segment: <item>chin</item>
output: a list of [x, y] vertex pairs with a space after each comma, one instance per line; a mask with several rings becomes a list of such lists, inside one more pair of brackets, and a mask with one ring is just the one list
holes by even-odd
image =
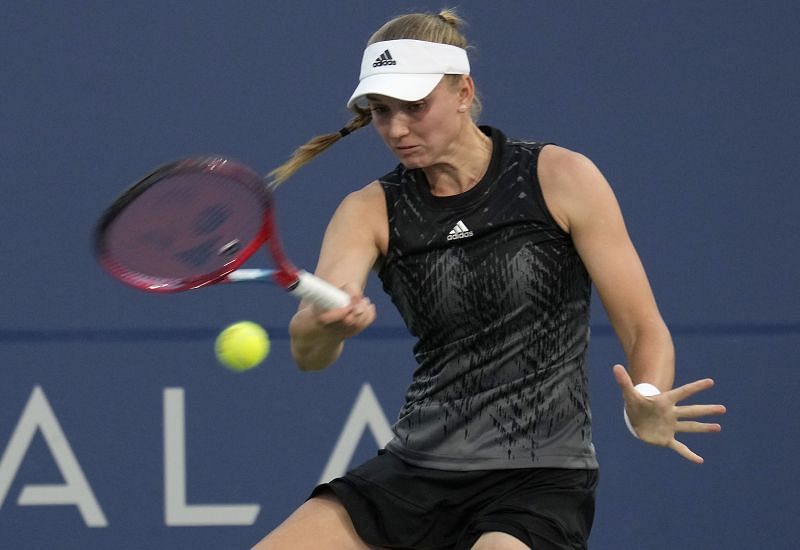
[[399, 156], [398, 159], [401, 163], [406, 169], [416, 169], [425, 168], [431, 164], [424, 159], [417, 155], [412, 155], [408, 156]]

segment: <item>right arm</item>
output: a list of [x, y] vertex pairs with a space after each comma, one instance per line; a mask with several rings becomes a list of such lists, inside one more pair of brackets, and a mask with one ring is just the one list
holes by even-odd
[[290, 322], [289, 329], [292, 354], [300, 370], [321, 370], [332, 364], [341, 354], [345, 340], [361, 332], [375, 320], [376, 314], [374, 305], [363, 294], [369, 273], [379, 257], [385, 251], [388, 238], [388, 224], [383, 190], [376, 181], [366, 187], [347, 196], [338, 207], [326, 230], [315, 275], [346, 291], [351, 297], [351, 303], [345, 307], [322, 311], [304, 300]]

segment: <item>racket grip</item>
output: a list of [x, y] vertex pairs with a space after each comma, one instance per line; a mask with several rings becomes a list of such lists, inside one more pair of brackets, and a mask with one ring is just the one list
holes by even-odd
[[298, 281], [288, 292], [301, 299], [305, 299], [324, 309], [332, 309], [347, 306], [350, 302], [350, 297], [347, 293], [314, 275], [302, 270], [298, 274]]

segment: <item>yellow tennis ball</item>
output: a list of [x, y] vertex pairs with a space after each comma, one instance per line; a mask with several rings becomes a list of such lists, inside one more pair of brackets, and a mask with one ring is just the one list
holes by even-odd
[[251, 369], [261, 363], [269, 353], [271, 345], [268, 333], [258, 324], [250, 321], [241, 321], [230, 325], [220, 332], [215, 341], [215, 352], [218, 359], [223, 365], [232, 370], [239, 372]]

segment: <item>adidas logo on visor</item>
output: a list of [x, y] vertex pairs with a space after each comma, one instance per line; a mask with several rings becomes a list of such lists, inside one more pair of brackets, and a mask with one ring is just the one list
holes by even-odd
[[387, 48], [375, 61], [372, 66], [375, 67], [385, 66], [392, 65], [397, 65], [396, 61], [392, 57], [390, 52]]
[[471, 237], [474, 233], [470, 230], [467, 227], [463, 222], [464, 221], [459, 220], [458, 222], [449, 233], [447, 236], [447, 240], [449, 241]]

